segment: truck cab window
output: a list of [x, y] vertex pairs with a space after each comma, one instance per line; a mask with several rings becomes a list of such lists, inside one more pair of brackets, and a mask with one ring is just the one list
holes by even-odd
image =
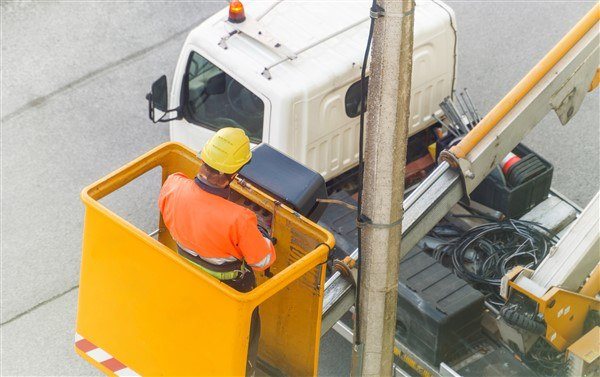
[[367, 94], [368, 80], [367, 76], [365, 80], [364, 90], [363, 91], [364, 93], [361, 97], [361, 82], [360, 80], [352, 84], [348, 89], [345, 96], [345, 107], [346, 113], [348, 117], [353, 118], [359, 116], [361, 112], [361, 104], [363, 97], [366, 101]]
[[237, 127], [244, 130], [253, 143], [258, 143], [262, 141], [264, 114], [264, 103], [260, 98], [198, 53], [193, 52], [190, 57], [185, 79], [187, 83], [184, 108], [185, 118], [190, 122], [215, 131], [225, 127]]

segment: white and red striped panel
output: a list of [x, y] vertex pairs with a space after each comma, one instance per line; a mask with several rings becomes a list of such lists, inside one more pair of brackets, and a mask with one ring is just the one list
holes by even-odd
[[75, 342], [75, 346], [89, 357], [105, 367], [117, 376], [140, 376], [136, 372], [129, 368], [111, 355], [88, 340], [76, 333]]

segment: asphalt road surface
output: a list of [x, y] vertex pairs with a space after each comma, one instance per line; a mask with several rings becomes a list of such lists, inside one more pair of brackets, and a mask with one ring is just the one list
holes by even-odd
[[[78, 195], [82, 188], [168, 138], [167, 127], [148, 122], [144, 97], [152, 81], [164, 73], [171, 77], [182, 44], [189, 29], [223, 6], [225, 2], [129, 2], [76, 1], [1, 3], [2, 82], [1, 129], [2, 202], [1, 217], [2, 230], [1, 375], [97, 375], [98, 371], [76, 356], [73, 347], [83, 211]], [[449, 2], [456, 12], [459, 31], [458, 58], [459, 88], [468, 87], [481, 114], [487, 112], [560, 38], [592, 6], [593, 2], [470, 2]], [[552, 113], [528, 136], [524, 142], [555, 164], [554, 187], [583, 206], [599, 189], [599, 100], [597, 92], [588, 96], [576, 117], [564, 128]], [[156, 225], [155, 189], [143, 181], [120, 193], [108, 203], [115, 211], [143, 229], [150, 230]], [[351, 348], [341, 337], [331, 332], [323, 338], [320, 368], [321, 375], [348, 375]]]

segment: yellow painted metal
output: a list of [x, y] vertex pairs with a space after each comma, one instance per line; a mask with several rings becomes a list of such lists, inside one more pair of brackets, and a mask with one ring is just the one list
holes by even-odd
[[77, 326], [77, 333], [108, 352], [127, 366], [142, 375], [244, 375], [251, 315], [256, 306], [260, 308], [262, 328], [259, 357], [287, 375], [315, 375], [317, 371], [324, 279], [324, 263], [334, 242], [330, 233], [246, 183], [238, 181], [232, 185], [234, 190], [274, 214], [273, 236], [277, 238], [277, 260], [270, 270], [275, 274], [269, 279], [259, 273], [257, 288], [248, 293], [237, 292], [194, 266], [175, 252], [175, 244], [160, 219], [158, 241], [97, 202], [102, 198], [156, 167], [162, 168], [162, 181], [171, 173], [180, 172], [192, 177], [198, 169], [199, 160], [191, 150], [178, 143], [165, 143], [83, 190], [81, 197], [85, 205], [85, 214]]
[[587, 296], [594, 297], [600, 293], [600, 262], [593, 270], [588, 279], [581, 288], [579, 292], [582, 295]]
[[573, 355], [587, 364], [592, 364], [596, 362], [600, 359], [600, 326], [596, 326], [579, 339], [568, 348], [568, 352], [569, 356]]
[[588, 90], [590, 92], [597, 88], [600, 83], [600, 67], [598, 68], [597, 69], [595, 75], [590, 84], [590, 86]]
[[538, 303], [538, 313], [542, 313], [546, 326], [546, 340], [559, 351], [563, 351], [580, 337], [583, 332], [585, 320], [590, 310], [598, 310], [600, 307], [600, 301], [594, 297], [586, 296], [554, 287], [550, 289], [541, 297], [538, 296], [524, 289], [513, 281], [509, 281], [510, 288], [518, 291], [534, 301]]
[[420, 364], [407, 354], [403, 352], [395, 346], [393, 351], [395, 356], [396, 356], [416, 372], [419, 376], [424, 377], [432, 377], [432, 374]]

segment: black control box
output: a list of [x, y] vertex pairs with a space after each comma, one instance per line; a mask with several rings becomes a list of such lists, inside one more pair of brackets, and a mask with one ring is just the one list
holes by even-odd
[[321, 175], [273, 148], [267, 144], [262, 144], [253, 149], [251, 161], [241, 169], [238, 175], [304, 216], [316, 222], [320, 218], [326, 207], [326, 203], [321, 203], [316, 200], [328, 198], [325, 181]]

